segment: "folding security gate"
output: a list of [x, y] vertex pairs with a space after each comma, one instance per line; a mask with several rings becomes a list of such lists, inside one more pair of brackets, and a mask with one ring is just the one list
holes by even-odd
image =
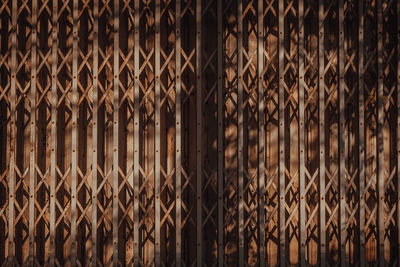
[[87, 266], [262, 266], [285, 265], [354, 266], [399, 264], [400, 246], [400, 63], [400, 1], [388, 0], [124, 0], [1, 0], [0, 8], [0, 266]]

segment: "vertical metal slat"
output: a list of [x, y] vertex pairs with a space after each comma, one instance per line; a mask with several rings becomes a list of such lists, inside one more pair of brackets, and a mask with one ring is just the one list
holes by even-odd
[[258, 48], [257, 52], [258, 62], [258, 69], [257, 67], [258, 75], [258, 118], [259, 122], [258, 133], [258, 139], [259, 144], [258, 151], [258, 161], [259, 195], [259, 257], [260, 267], [264, 267], [265, 265], [265, 206], [264, 208], [265, 202], [265, 172], [265, 156], [264, 113], [264, 91], [263, 84], [264, 62], [263, 31], [264, 33], [263, 20], [263, 0], [258, 0], [258, 7], [257, 11], [258, 21], [257, 25], [258, 29]]
[[[400, 1], [397, 1], [397, 31], [397, 68], [397, 192], [398, 196], [397, 205], [397, 225], [398, 233], [400, 233]], [[398, 248], [397, 260], [400, 261], [400, 236], [398, 236], [397, 244]]]
[[345, 266], [345, 262], [346, 258], [345, 251], [346, 234], [345, 229], [345, 185], [346, 181], [345, 172], [345, 142], [344, 138], [345, 122], [345, 115], [344, 96], [345, 98], [344, 89], [344, 24], [344, 11], [343, 0], [339, 0], [339, 45], [338, 49], [339, 53], [338, 57], [339, 71], [339, 138], [338, 143], [339, 141], [339, 198], [340, 196], [339, 205], [339, 235], [340, 249], [339, 247], [340, 255], [340, 262], [341, 266]]
[[92, 230], [92, 266], [97, 266], [97, 196], [98, 162], [97, 163], [98, 155], [98, 59], [99, 49], [98, 34], [99, 30], [98, 19], [99, 0], [94, 0], [93, 7], [93, 15], [94, 19], [93, 32], [93, 85], [93, 94], [92, 98], [93, 108], [93, 126], [92, 130], [93, 132], [92, 136], [93, 140], [92, 177]]
[[238, 101], [237, 105], [238, 117], [238, 156], [238, 191], [239, 195], [238, 212], [238, 224], [239, 258], [239, 265], [240, 267], [244, 266], [244, 220], [243, 185], [243, 181], [244, 177], [243, 172], [243, 32], [243, 22], [242, 24], [243, 16], [243, 5], [242, 0], [238, 0], [238, 11], [237, 18], [238, 28], [237, 32], [238, 36], [237, 52], [238, 54]]
[[378, 120], [377, 125], [377, 138], [378, 166], [378, 234], [378, 250], [379, 266], [384, 266], [384, 232], [385, 228], [384, 223], [384, 216], [385, 212], [384, 205], [384, 195], [385, 191], [384, 184], [384, 171], [383, 136], [383, 124], [384, 120], [383, 97], [383, 72], [382, 68], [383, 58], [383, 40], [382, 29], [383, 31], [382, 22], [382, 0], [377, 0], [377, 12], [378, 34], [377, 38], [378, 42], [377, 46], [378, 56], [378, 66], [377, 64], [378, 72], [377, 105]]
[[118, 215], [119, 199], [118, 201], [119, 189], [118, 187], [119, 183], [119, 151], [118, 147], [119, 135], [119, 71], [119, 1], [114, 1], [114, 31], [113, 64], [113, 72], [114, 76], [113, 83], [113, 147], [113, 191], [113, 235], [113, 266], [118, 267], [119, 258], [118, 255]]
[[56, 215], [55, 206], [56, 184], [57, 175], [56, 170], [56, 155], [57, 146], [56, 148], [57, 140], [56, 128], [57, 112], [57, 49], [58, 51], [57, 42], [58, 8], [58, 0], [53, 0], [52, 21], [52, 64], [51, 71], [52, 75], [51, 82], [51, 153], [50, 174], [51, 178], [50, 183], [50, 267], [53, 267], [55, 264], [55, 223]]
[[202, 59], [201, 42], [202, 35], [201, 28], [202, 23], [201, 18], [202, 15], [201, 0], [196, 0], [196, 28], [197, 32], [196, 37], [196, 73], [197, 77], [196, 90], [196, 118], [197, 122], [196, 137], [196, 145], [197, 149], [196, 160], [196, 179], [197, 183], [196, 187], [197, 201], [197, 221], [196, 225], [197, 231], [197, 266], [200, 267], [202, 266], [202, 172], [203, 174], [202, 165], [202, 81], [201, 77], [202, 71], [201, 57]]
[[359, 41], [358, 52], [358, 87], [359, 101], [358, 105], [359, 109], [359, 190], [360, 194], [359, 199], [360, 203], [359, 208], [359, 217], [360, 253], [360, 267], [364, 267], [366, 263], [365, 262], [365, 210], [366, 206], [365, 199], [365, 140], [364, 115], [364, 16], [363, 11], [364, 13], [363, 1], [359, 1], [359, 32], [358, 37]]
[[10, 152], [10, 160], [9, 187], [9, 202], [8, 229], [9, 230], [8, 237], [8, 263], [10, 267], [14, 266], [14, 205], [15, 183], [15, 166], [16, 130], [15, 126], [16, 122], [16, 66], [17, 60], [16, 56], [17, 32], [17, 1], [12, 1], [12, 11], [11, 18], [12, 22], [11, 39], [11, 73], [10, 96], [10, 110], [11, 114], [10, 121], [10, 133], [11, 137]]
[[134, 197], [134, 208], [133, 210], [134, 214], [133, 218], [134, 228], [134, 265], [135, 267], [139, 266], [139, 122], [140, 124], [139, 117], [140, 104], [139, 97], [140, 93], [139, 80], [139, 44], [139, 18], [139, 1], [135, 1], [134, 4], [134, 76], [135, 74], [134, 83], [134, 165], [133, 169], [134, 175], [133, 191]]
[[325, 51], [324, 44], [324, 0], [319, 0], [318, 11], [318, 27], [319, 31], [318, 48], [319, 79], [319, 148], [320, 152], [319, 161], [319, 166], [320, 170], [319, 177], [320, 203], [320, 216], [319, 220], [320, 226], [320, 253], [321, 267], [326, 266], [326, 230], [325, 187], [325, 128], [325, 90], [324, 71], [325, 67], [324, 56]]
[[299, 141], [299, 147], [300, 151], [299, 158], [299, 177], [300, 205], [299, 216], [300, 214], [300, 241], [299, 245], [300, 255], [300, 266], [305, 266], [305, 249], [306, 231], [305, 226], [306, 222], [305, 193], [306, 195], [305, 188], [305, 137], [304, 116], [305, 118], [304, 99], [305, 95], [304, 90], [304, 27], [304, 4], [303, 0], [299, 0], [298, 6], [299, 40], [298, 39], [299, 45], [298, 51], [299, 55], [299, 68], [298, 72], [299, 86]]
[[77, 133], [78, 129], [77, 122], [78, 88], [77, 81], [78, 69], [78, 0], [73, 0], [73, 36], [72, 69], [72, 99], [71, 103], [72, 107], [72, 162], [71, 171], [72, 169], [71, 178], [71, 266], [76, 266], [76, 222], [77, 218], [76, 201], [77, 177]]
[[160, 86], [160, 0], [156, 0], [155, 5], [155, 176], [154, 174], [155, 180], [155, 223], [155, 263], [156, 267], [160, 266], [161, 262], [160, 257], [160, 195], [160, 93], [161, 95]]
[[176, 223], [175, 227], [176, 231], [176, 266], [180, 267], [182, 263], [181, 254], [181, 217], [182, 209], [181, 194], [182, 192], [181, 181], [181, 132], [182, 134], [181, 127], [181, 64], [181, 0], [176, 0], [176, 49], [175, 53], [176, 59], [176, 97], [175, 101], [176, 113], [176, 166], [176, 176], [175, 180], [176, 190]]
[[31, 50], [31, 81], [30, 104], [30, 163], [29, 196], [29, 262], [30, 266], [33, 266], [34, 260], [34, 234], [35, 223], [34, 206], [35, 184], [35, 152], [36, 130], [36, 88], [37, 62], [36, 58], [37, 54], [37, 0], [32, 0], [32, 13]]
[[217, 0], [217, 23], [218, 33], [217, 40], [218, 74], [218, 97], [217, 95], [218, 103], [218, 143], [218, 193], [217, 191], [218, 199], [218, 266], [223, 267], [223, 209], [224, 211], [223, 203], [223, 188], [224, 182], [223, 165], [224, 167], [223, 160], [224, 156], [223, 151], [223, 98], [223, 74], [222, 69], [223, 63], [222, 52], [223, 54], [222, 39], [222, 29], [223, 31], [222, 18], [223, 9], [222, 6], [222, 0]]
[[278, 29], [279, 33], [278, 40], [278, 51], [279, 71], [278, 69], [279, 77], [278, 99], [279, 127], [279, 229], [280, 265], [283, 267], [286, 263], [285, 234], [285, 204], [284, 206], [285, 198], [285, 138], [284, 103], [285, 99], [284, 98], [284, 49], [284, 2], [279, 0], [278, 7], [278, 14], [279, 24]]

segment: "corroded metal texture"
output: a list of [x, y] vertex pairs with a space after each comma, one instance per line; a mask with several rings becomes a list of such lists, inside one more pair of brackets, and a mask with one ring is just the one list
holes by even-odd
[[395, 265], [399, 263], [400, 230], [400, 0], [134, 0], [3, 0], [0, 4], [0, 266], [266, 266], [285, 265], [338, 266]]

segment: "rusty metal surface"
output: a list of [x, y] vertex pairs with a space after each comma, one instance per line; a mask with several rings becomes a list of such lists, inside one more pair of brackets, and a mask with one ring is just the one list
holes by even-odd
[[399, 1], [289, 0], [136, 0], [3, 0], [0, 4], [0, 266], [276, 266], [339, 266], [394, 265], [399, 262], [400, 180], [400, 75], [399, 51], [400, 7]]

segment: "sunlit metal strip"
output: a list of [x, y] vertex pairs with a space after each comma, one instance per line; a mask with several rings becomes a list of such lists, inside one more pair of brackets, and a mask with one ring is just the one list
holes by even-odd
[[306, 195], [305, 188], [305, 134], [304, 119], [305, 115], [304, 100], [305, 95], [304, 90], [304, 57], [305, 59], [304, 50], [304, 0], [299, 0], [298, 7], [298, 24], [299, 30], [298, 51], [299, 61], [298, 70], [299, 90], [298, 94], [299, 102], [299, 158], [299, 180], [300, 202], [299, 204], [300, 208], [299, 212], [300, 220], [300, 230], [299, 228], [300, 236], [299, 250], [300, 252], [300, 266], [305, 266], [305, 251], [306, 231], [305, 227], [306, 223], [305, 205], [306, 205], [305, 199]]
[[31, 33], [31, 71], [30, 106], [30, 164], [29, 171], [30, 169], [29, 190], [29, 256], [29, 263], [31, 267], [34, 262], [34, 229], [35, 223], [34, 206], [35, 184], [35, 158], [36, 130], [36, 91], [37, 59], [36, 60], [37, 54], [37, 0], [32, 0], [32, 9], [31, 13], [32, 17], [31, 26], [32, 24]]
[[154, 223], [155, 235], [155, 263], [156, 267], [160, 266], [161, 262], [160, 255], [160, 193], [160, 93], [161, 95], [160, 86], [160, 23], [160, 0], [156, 0], [155, 3], [155, 114], [155, 172], [154, 176], [155, 180], [154, 182], [155, 198], [155, 219]]
[[139, 52], [140, 45], [139, 40], [139, 23], [140, 19], [139, 8], [139, 1], [135, 1], [134, 4], [134, 77], [135, 75], [134, 82], [134, 162], [133, 171], [134, 179], [133, 184], [134, 206], [133, 212], [134, 214], [133, 219], [134, 227], [134, 231], [133, 235], [134, 239], [134, 246], [133, 250], [134, 256], [134, 265], [135, 267], [139, 266], [139, 148], [139, 125], [140, 121], [139, 119], [140, 103], [139, 98], [140, 94], [139, 79], [139, 73], [140, 75], [139, 66], [140, 63]]
[[[201, 60], [202, 56], [201, 43], [202, 33], [201, 29], [202, 21], [201, 19], [202, 15], [201, 0], [196, 0], [196, 28], [197, 32], [196, 37], [196, 73], [197, 77], [196, 90], [196, 119], [197, 123], [196, 136], [196, 145], [197, 149], [196, 156], [196, 184], [197, 204], [196, 208], [197, 214], [196, 230], [197, 234], [197, 266], [202, 267], [202, 175], [203, 171], [202, 166], [202, 78], [202, 67]], [[181, 100], [178, 97], [177, 103]], [[180, 22], [180, 12], [178, 16]], [[180, 42], [180, 38], [176, 39]]]
[[8, 221], [8, 263], [10, 267], [14, 266], [14, 208], [15, 180], [16, 177], [15, 172], [16, 132], [16, 68], [17, 60], [16, 56], [17, 34], [17, 1], [12, 1], [12, 9], [11, 18], [12, 22], [11, 37], [11, 73], [10, 96], [10, 129], [11, 140], [10, 149], [10, 159], [9, 186], [9, 197], [8, 204], [9, 208]]
[[346, 181], [345, 164], [345, 142], [344, 138], [345, 122], [345, 112], [344, 99], [345, 95], [344, 88], [344, 24], [344, 11], [343, 0], [339, 0], [339, 42], [338, 53], [339, 85], [338, 83], [339, 89], [339, 147], [339, 226], [339, 239], [340, 249], [339, 247], [340, 255], [340, 262], [341, 266], [344, 266], [346, 262], [345, 247], [346, 238], [345, 225], [346, 221], [345, 220], [346, 209], [345, 208], [346, 203], [345, 200], [345, 185]]
[[56, 215], [55, 206], [56, 186], [56, 182], [57, 176], [56, 169], [57, 133], [56, 135], [57, 127], [56, 123], [57, 119], [57, 51], [58, 49], [57, 44], [57, 39], [58, 11], [58, 0], [53, 0], [52, 5], [53, 5], [52, 16], [52, 59], [51, 74], [52, 72], [51, 85], [51, 151], [50, 174], [51, 179], [50, 182], [50, 257], [50, 267], [53, 267], [55, 264], [55, 221]]
[[238, 220], [239, 262], [239, 267], [244, 266], [244, 220], [243, 185], [243, 181], [244, 177], [243, 172], [243, 32], [243, 22], [242, 24], [243, 16], [243, 5], [242, 0], [238, 0], [237, 28], [238, 40], [237, 46], [238, 64], [238, 98], [237, 102], [238, 122], [238, 127], [237, 131], [238, 135], [238, 155], [237, 153], [238, 161], [238, 192], [239, 196], [238, 211]]
[[384, 181], [385, 178], [384, 173], [383, 134], [384, 113], [383, 104], [383, 72], [382, 67], [383, 59], [383, 55], [382, 14], [382, 0], [377, 0], [377, 18], [378, 34], [377, 38], [378, 42], [377, 46], [378, 56], [377, 72], [378, 74], [377, 101], [377, 111], [378, 115], [377, 128], [377, 138], [378, 166], [378, 175], [377, 179], [378, 183], [378, 228], [378, 250], [379, 266], [384, 266], [384, 234], [385, 228], [384, 221], [385, 207], [384, 198], [385, 194]]
[[93, 5], [93, 17], [94, 21], [93, 28], [93, 93], [92, 97], [93, 109], [93, 121], [92, 136], [93, 140], [92, 165], [92, 189], [91, 187], [92, 195], [92, 227], [91, 231], [92, 237], [92, 266], [97, 266], [97, 199], [97, 192], [98, 168], [97, 170], [98, 162], [97, 163], [98, 155], [98, 60], [99, 48], [98, 35], [99, 29], [98, 20], [99, 0], [94, 0]]
[[283, 266], [286, 264], [285, 233], [285, 164], [285, 132], [284, 100], [285, 102], [284, 95], [284, 48], [284, 2], [279, 0], [278, 7], [278, 14], [279, 24], [278, 29], [279, 33], [278, 40], [278, 44], [279, 78], [278, 98], [279, 128], [279, 231], [280, 265]]
[[326, 266], [326, 211], [325, 204], [326, 206], [325, 197], [325, 171], [326, 173], [325, 164], [325, 87], [324, 72], [325, 66], [324, 55], [325, 51], [324, 44], [324, 0], [319, 0], [318, 15], [319, 34], [318, 45], [318, 53], [319, 75], [319, 144], [319, 148], [320, 152], [319, 161], [319, 170], [320, 168], [319, 177], [319, 195], [320, 199], [319, 200], [320, 216], [319, 220], [320, 226], [320, 255], [321, 267]]
[[223, 165], [224, 167], [223, 160], [224, 155], [223, 152], [223, 107], [224, 103], [223, 98], [223, 72], [222, 68], [223, 64], [223, 59], [222, 55], [223, 51], [222, 42], [222, 14], [223, 11], [222, 6], [222, 0], [217, 0], [217, 29], [218, 31], [217, 42], [218, 80], [217, 86], [218, 90], [217, 103], [218, 101], [218, 109], [217, 113], [218, 121], [218, 185], [217, 193], [218, 197], [218, 260], [218, 266], [223, 267], [223, 209], [224, 211], [223, 202], [223, 188], [224, 182]]
[[[397, 192], [398, 196], [397, 205], [397, 225], [398, 233], [400, 233], [400, 177], [400, 1], [397, 1], [397, 35], [397, 90]], [[397, 243], [398, 249], [397, 259], [399, 262], [400, 258], [400, 238], [398, 238], [398, 245]]]
[[72, 68], [72, 99], [71, 103], [72, 107], [72, 162], [71, 171], [72, 169], [71, 178], [71, 266], [76, 266], [76, 247], [77, 249], [76, 240], [76, 234], [77, 230], [76, 226], [77, 214], [76, 206], [77, 206], [76, 200], [77, 182], [77, 141], [78, 135], [77, 117], [78, 93], [78, 81], [77, 77], [78, 73], [77, 67], [78, 69], [78, 0], [73, 0], [73, 25]]
[[364, 115], [364, 16], [363, 11], [364, 13], [363, 1], [359, 1], [359, 9], [358, 13], [359, 17], [359, 32], [358, 37], [359, 41], [358, 50], [358, 91], [359, 101], [358, 105], [359, 109], [359, 174], [359, 203], [360, 201], [359, 210], [359, 222], [360, 248], [359, 246], [360, 254], [360, 267], [364, 267], [366, 265], [365, 260], [365, 210], [366, 206], [365, 199], [365, 140]]
[[258, 141], [259, 145], [258, 150], [258, 161], [259, 195], [259, 257], [260, 267], [264, 267], [265, 265], [265, 195], [265, 156], [264, 113], [264, 91], [263, 84], [264, 62], [264, 56], [263, 35], [264, 31], [263, 22], [263, 0], [258, 0], [258, 7], [257, 11], [258, 21], [257, 25], [258, 29], [258, 48], [257, 52], [258, 62], [258, 69], [257, 67], [258, 75], [258, 118], [259, 122], [258, 133]]
[[114, 41], [113, 46], [113, 75], [114, 73], [113, 82], [113, 149], [113, 180], [112, 184], [113, 192], [113, 217], [112, 221], [113, 225], [113, 266], [118, 267], [119, 258], [118, 253], [118, 216], [119, 198], [118, 200], [119, 190], [118, 186], [119, 184], [119, 151], [118, 147], [119, 137], [119, 81], [119, 15], [119, 1], [114, 1], [114, 30], [113, 37]]
[[[182, 132], [181, 127], [181, 119], [182, 115], [181, 110], [181, 47], [181, 0], [176, 0], [176, 39], [175, 43], [176, 47], [175, 54], [176, 60], [176, 85], [175, 83], [176, 91], [175, 103], [176, 135], [176, 151], [175, 155], [176, 157], [175, 161], [176, 165], [176, 176], [175, 180], [176, 192], [176, 223], [175, 227], [176, 231], [176, 266], [180, 267], [182, 263], [181, 252], [182, 251], [181, 246], [181, 233], [182, 207], [181, 196], [182, 192], [181, 181], [181, 136]], [[197, 38], [196, 43], [197, 45]]]

